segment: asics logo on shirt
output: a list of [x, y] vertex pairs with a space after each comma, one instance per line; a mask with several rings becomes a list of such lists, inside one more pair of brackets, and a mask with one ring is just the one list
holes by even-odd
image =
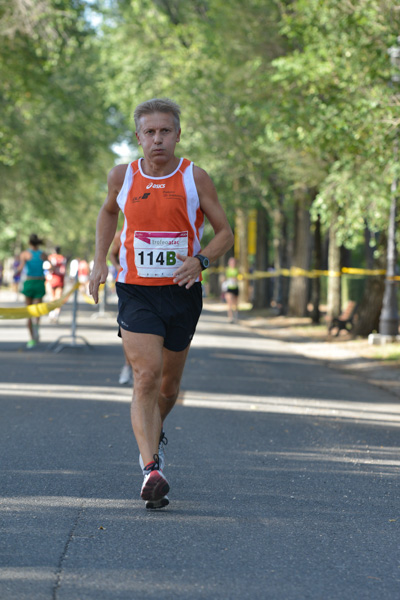
[[146, 189], [149, 189], [153, 187], [155, 189], [161, 189], [165, 188], [165, 184], [156, 184], [152, 182], [146, 186]]

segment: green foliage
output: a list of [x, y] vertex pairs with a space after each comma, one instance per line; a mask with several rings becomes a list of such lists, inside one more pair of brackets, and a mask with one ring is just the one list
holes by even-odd
[[[386, 228], [390, 197], [390, 185], [397, 167], [393, 152], [393, 141], [399, 117], [399, 103], [394, 97], [395, 89], [390, 86], [391, 70], [387, 50], [395, 41], [400, 28], [400, 15], [393, 5], [383, 0], [361, 0], [357, 3], [328, 0], [299, 0], [290, 4], [283, 15], [282, 33], [288, 37], [292, 51], [273, 62], [274, 70], [273, 78], [280, 95], [280, 104], [275, 106], [273, 125], [265, 129], [266, 142], [281, 143], [309, 155], [322, 163], [321, 178], [318, 185], [319, 191], [313, 209], [313, 216], [320, 214], [324, 224], [329, 225], [334, 212], [339, 214], [338, 242], [354, 247], [367, 224], [373, 232]], [[303, 183], [316, 180], [308, 168], [304, 170]]]
[[[108, 107], [101, 92], [101, 75], [98, 58], [98, 42], [84, 20], [84, 2], [42, 1], [39, 5], [14, 2], [1, 12], [0, 27], [1, 41], [0, 62], [3, 84], [0, 101], [5, 108], [0, 120], [1, 131], [0, 176], [2, 181], [0, 215], [3, 225], [0, 235], [0, 253], [5, 256], [26, 245], [26, 241], [33, 230], [45, 236], [49, 245], [60, 244], [76, 252], [88, 252], [86, 238], [94, 236], [93, 220], [86, 220], [92, 204], [98, 208], [105, 190], [99, 186], [99, 177], [104, 178], [105, 159], [108, 163], [113, 159], [109, 148], [118, 130], [107, 123]], [[23, 6], [27, 7], [26, 13], [20, 14]]]

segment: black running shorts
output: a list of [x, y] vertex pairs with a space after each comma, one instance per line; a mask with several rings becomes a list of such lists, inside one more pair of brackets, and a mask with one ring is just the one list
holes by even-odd
[[237, 287], [235, 288], [231, 288], [226, 290], [226, 293], [229, 293], [235, 296], [239, 296], [239, 288]]
[[116, 282], [116, 288], [118, 299], [118, 323], [120, 328], [132, 332], [158, 335], [164, 338], [164, 346], [169, 350], [177, 352], [183, 351], [192, 340], [202, 308], [202, 288], [201, 283], [197, 282], [189, 289], [177, 285], [155, 286], [145, 286]]

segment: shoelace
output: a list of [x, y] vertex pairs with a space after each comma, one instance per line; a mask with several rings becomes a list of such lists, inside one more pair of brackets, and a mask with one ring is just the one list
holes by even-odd
[[147, 464], [145, 467], [144, 471], [147, 473], [149, 473], [154, 470], [159, 470], [159, 458], [158, 454], [154, 454], [153, 457], [153, 461]]
[[160, 445], [162, 444], [166, 446], [168, 444], [168, 440], [165, 434], [164, 430], [162, 430], [160, 435], [159, 444]]

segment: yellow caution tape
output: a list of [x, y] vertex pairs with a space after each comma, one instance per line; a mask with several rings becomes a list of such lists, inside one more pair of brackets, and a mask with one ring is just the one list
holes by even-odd
[[[266, 271], [256, 271], [239, 274], [238, 278], [239, 280], [246, 279], [251, 280], [267, 278], [272, 278], [281, 276], [288, 277], [303, 277], [314, 278], [322, 276], [331, 277], [340, 277], [343, 275], [366, 276], [378, 276], [387, 274], [385, 269], [373, 269], [353, 268], [343, 267], [341, 271], [325, 270], [317, 270], [319, 269], [309, 270], [303, 269], [299, 267], [292, 267]], [[225, 268], [221, 267], [216, 268], [211, 268], [207, 271], [210, 273], [225, 273]], [[385, 278], [391, 280], [400, 281], [400, 275], [398, 276], [389, 276]]]
[[86, 303], [91, 305], [95, 305], [95, 302], [92, 297], [87, 295], [88, 294], [83, 294], [83, 298]]
[[382, 269], [370, 269], [352, 268], [348, 268], [344, 267], [343, 269], [342, 267], [342, 272], [346, 274], [365, 275], [383, 275], [387, 272], [386, 271]]
[[321, 276], [340, 277], [342, 273], [340, 272], [324, 270], [316, 270], [308, 271], [304, 269], [297, 267], [291, 267], [290, 269], [284, 268], [276, 270], [266, 271], [256, 271], [249, 273], [244, 274], [242, 277], [249, 279], [253, 279], [272, 278], [281, 276], [288, 277], [299, 277], [301, 276], [311, 278], [315, 278]]
[[[287, 277], [303, 277], [314, 278], [322, 276], [333, 277], [341, 277], [342, 275], [371, 276], [385, 275], [386, 271], [381, 269], [374, 269], [342, 268], [342, 271], [322, 270], [313, 270], [309, 271], [298, 267], [292, 267], [289, 269], [285, 268], [268, 271], [256, 271], [240, 275], [238, 279], [243, 278], [253, 280], [255, 279], [270, 278], [282, 276]], [[390, 276], [386, 279], [400, 281], [400, 276]]]
[[0, 308], [0, 319], [16, 319], [34, 317], [38, 317], [46, 315], [53, 310], [63, 305], [74, 291], [79, 287], [79, 283], [76, 283], [69, 291], [64, 294], [57, 300], [29, 305], [25, 307], [13, 308]]

